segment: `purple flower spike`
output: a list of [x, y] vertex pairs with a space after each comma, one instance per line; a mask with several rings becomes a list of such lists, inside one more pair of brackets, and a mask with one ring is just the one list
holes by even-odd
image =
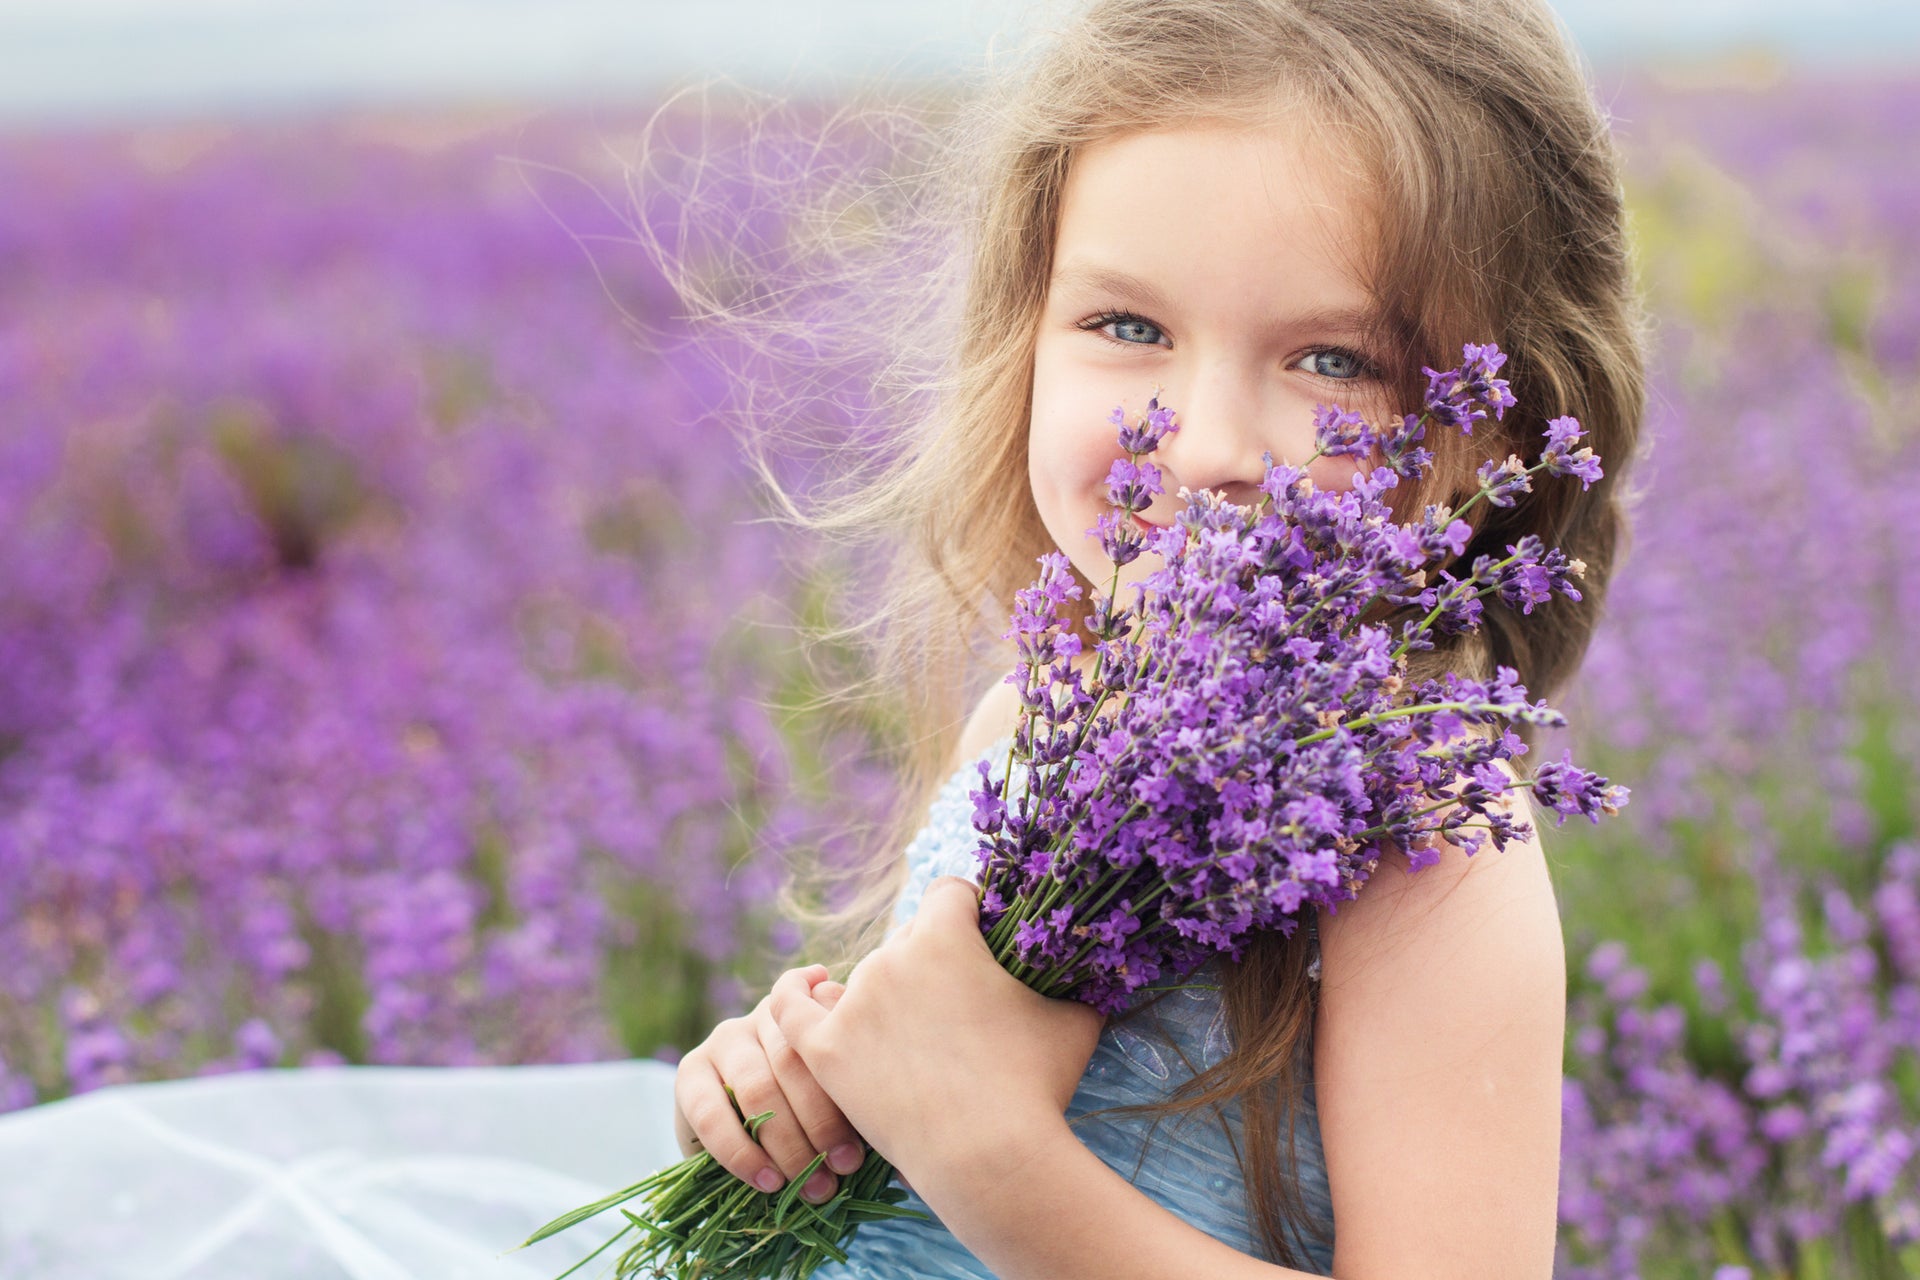
[[1470, 435], [1474, 423], [1491, 415], [1497, 419], [1515, 402], [1507, 382], [1495, 376], [1508, 357], [1493, 344], [1463, 346], [1463, 363], [1458, 368], [1445, 371], [1422, 368], [1429, 380], [1424, 402], [1426, 411], [1435, 422], [1455, 427]]
[[1161, 406], [1156, 396], [1149, 400], [1147, 412], [1135, 423], [1129, 425], [1123, 408], [1116, 408], [1109, 419], [1119, 430], [1119, 442], [1123, 450], [1131, 454], [1151, 453], [1165, 436], [1178, 430], [1173, 410]]
[[1159, 469], [1150, 462], [1135, 462], [1129, 459], [1117, 459], [1112, 464], [1106, 481], [1109, 500], [1119, 510], [1129, 513], [1145, 509], [1150, 505], [1152, 496], [1164, 492]]
[[1576, 451], [1573, 447], [1585, 434], [1577, 420], [1571, 417], [1561, 417], [1550, 420], [1546, 434], [1548, 442], [1541, 455], [1541, 460], [1550, 475], [1569, 476], [1580, 480], [1584, 490], [1603, 477], [1600, 460], [1589, 447], [1581, 447]]
[[1515, 495], [1531, 492], [1530, 476], [1525, 463], [1516, 455], [1509, 455], [1504, 462], [1487, 461], [1477, 470], [1477, 477], [1486, 500], [1496, 507], [1510, 507], [1514, 505]]
[[1100, 516], [1095, 527], [1087, 532], [1098, 536], [1105, 554], [1117, 569], [1137, 559], [1145, 544], [1147, 535], [1125, 514], [1109, 511]]
[[1365, 457], [1371, 453], [1377, 442], [1375, 435], [1362, 416], [1331, 405], [1316, 405], [1314, 421], [1317, 450], [1329, 456], [1344, 456]]
[[1505, 410], [1517, 403], [1506, 381], [1495, 376], [1508, 359], [1493, 343], [1483, 345], [1467, 344], [1463, 347], [1463, 364], [1461, 372], [1472, 395], [1497, 419], [1503, 418]]
[[1627, 787], [1609, 783], [1599, 775], [1575, 766], [1568, 751], [1560, 762], [1546, 762], [1536, 768], [1533, 777], [1533, 789], [1536, 800], [1544, 807], [1557, 815], [1556, 826], [1568, 816], [1581, 815], [1596, 823], [1602, 815], [1615, 815], [1628, 799]]

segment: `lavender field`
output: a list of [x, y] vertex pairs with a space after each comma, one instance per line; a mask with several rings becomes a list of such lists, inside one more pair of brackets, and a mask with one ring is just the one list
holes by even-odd
[[[772, 900], [791, 854], [836, 847], [890, 798], [878, 760], [891, 723], [810, 708], [826, 655], [804, 652], [792, 625], [827, 618], [847, 563], [772, 526], [728, 424], [740, 398], [724, 352], [694, 344], [667, 286], [635, 243], [606, 118], [513, 129], [430, 120], [0, 138], [0, 784], [0, 1111], [114, 1083], [271, 1065], [531, 1063], [645, 1055], [685, 1048], [765, 981], [795, 943]], [[1572, 956], [1562, 1203], [1565, 1277], [1899, 1277], [1920, 1269], [1920, 577], [1920, 82], [1856, 81], [1687, 90], [1640, 81], [1614, 102], [1633, 161], [1630, 195], [1654, 316], [1654, 390], [1634, 542], [1570, 709], [1585, 759], [1634, 788], [1623, 820], [1547, 834]], [[814, 413], [860, 415], [824, 393], [791, 399]]]

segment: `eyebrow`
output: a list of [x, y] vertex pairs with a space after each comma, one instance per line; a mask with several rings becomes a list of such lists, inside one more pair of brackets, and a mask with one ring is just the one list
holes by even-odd
[[1168, 305], [1163, 295], [1148, 283], [1121, 271], [1094, 266], [1074, 266], [1055, 272], [1049, 283], [1049, 288], [1113, 294], [1150, 308], [1165, 309]]
[[[1087, 265], [1069, 267], [1055, 272], [1049, 284], [1050, 288], [1110, 294], [1149, 309], [1168, 309], [1169, 305], [1164, 296], [1148, 282], [1116, 269]], [[1369, 337], [1376, 331], [1379, 321], [1378, 313], [1370, 308], [1323, 308], [1298, 315], [1285, 317], [1269, 327], [1272, 331], [1291, 330], [1333, 331], [1356, 337]]]

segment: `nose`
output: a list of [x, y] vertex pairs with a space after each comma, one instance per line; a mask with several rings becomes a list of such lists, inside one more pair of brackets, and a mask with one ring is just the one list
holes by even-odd
[[1260, 370], [1224, 360], [1195, 365], [1165, 386], [1160, 399], [1175, 409], [1179, 429], [1162, 441], [1151, 458], [1162, 470], [1166, 493], [1178, 505], [1178, 488], [1212, 489], [1227, 501], [1242, 505], [1257, 505], [1264, 473], [1263, 452], [1272, 452], [1276, 463], [1303, 461], [1312, 451], [1312, 423], [1288, 423], [1284, 399], [1273, 394]]

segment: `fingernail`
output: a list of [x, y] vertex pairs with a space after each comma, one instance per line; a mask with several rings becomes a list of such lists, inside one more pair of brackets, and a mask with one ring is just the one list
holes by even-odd
[[833, 1178], [823, 1170], [815, 1172], [802, 1187], [801, 1196], [810, 1203], [818, 1204], [829, 1197], [833, 1189]]
[[830, 1150], [827, 1164], [838, 1174], [845, 1175], [850, 1174], [857, 1170], [863, 1162], [863, 1154], [858, 1144], [849, 1142], [835, 1146]]
[[782, 1176], [774, 1169], [763, 1169], [755, 1178], [755, 1185], [764, 1192], [771, 1194], [780, 1191], [785, 1184]]

